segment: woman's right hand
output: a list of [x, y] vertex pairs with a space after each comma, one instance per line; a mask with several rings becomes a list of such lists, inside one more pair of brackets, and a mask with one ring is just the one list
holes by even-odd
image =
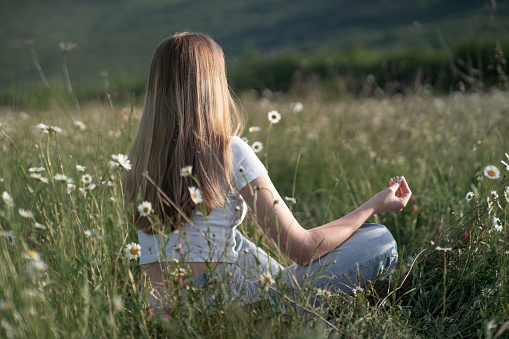
[[396, 181], [391, 180], [391, 185], [386, 189], [378, 193], [374, 196], [367, 202], [373, 209], [375, 214], [387, 212], [391, 212], [400, 211], [406, 206], [412, 194], [412, 193], [404, 177], [399, 177]]

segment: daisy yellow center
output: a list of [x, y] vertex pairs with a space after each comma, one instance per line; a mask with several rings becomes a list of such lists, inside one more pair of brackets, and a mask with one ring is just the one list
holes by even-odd
[[10, 308], [8, 304], [6, 303], [5, 302], [2, 306], [3, 309], [5, 310], [9, 310]]
[[493, 170], [489, 170], [488, 173], [490, 176], [495, 176], [496, 172]]
[[35, 251], [31, 250], [29, 251], [28, 252], [28, 256], [32, 258], [36, 257], [37, 253]]
[[197, 199], [197, 195], [193, 193], [194, 194], [191, 194], [192, 199], [195, 200]]
[[148, 213], [150, 210], [146, 205], [143, 209], [144, 213]]
[[136, 247], [134, 247], [130, 249], [130, 253], [133, 255], [137, 255], [139, 252], [138, 248]]

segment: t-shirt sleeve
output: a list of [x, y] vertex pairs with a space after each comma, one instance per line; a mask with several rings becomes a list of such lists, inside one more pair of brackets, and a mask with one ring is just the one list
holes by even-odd
[[[265, 167], [258, 157], [249, 145], [237, 136], [232, 138], [230, 145], [232, 152], [232, 184], [235, 189], [239, 191], [248, 183], [267, 171]], [[243, 173], [239, 170], [243, 168]]]

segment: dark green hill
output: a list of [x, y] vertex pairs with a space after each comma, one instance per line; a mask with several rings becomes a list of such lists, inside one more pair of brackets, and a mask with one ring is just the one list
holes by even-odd
[[290, 49], [305, 51], [335, 51], [353, 46], [373, 46], [387, 48], [439, 48], [439, 34], [449, 43], [486, 38], [504, 38], [509, 30], [509, 5], [493, 1], [467, 0], [458, 1], [448, 0], [366, 0], [362, 1], [332, 0], [297, 1], [281, 0], [146, 0], [142, 1], [128, 0], [48, 0], [42, 1], [0, 0], [0, 91], [40, 81], [29, 50], [23, 42], [27, 39], [36, 39], [34, 44], [41, 66], [50, 81], [62, 80], [60, 41], [72, 41], [78, 46], [67, 55], [71, 79], [75, 87], [99, 86], [102, 80], [98, 73], [108, 70], [111, 82], [120, 82], [127, 85], [137, 83], [145, 79], [152, 51], [161, 39], [174, 32], [188, 30], [205, 32], [213, 36], [225, 49], [229, 65], [234, 68], [239, 57], [249, 51], [257, 50], [264, 54], [271, 54]]

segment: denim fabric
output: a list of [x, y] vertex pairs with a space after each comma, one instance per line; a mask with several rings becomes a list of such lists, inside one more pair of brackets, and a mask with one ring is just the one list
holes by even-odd
[[[380, 280], [389, 275], [396, 265], [398, 256], [396, 243], [389, 230], [384, 225], [365, 223], [348, 239], [331, 252], [307, 266], [299, 266], [295, 264], [285, 268], [237, 231], [235, 235], [236, 244], [235, 249], [239, 254], [237, 263], [221, 263], [210, 272], [204, 272], [191, 278], [195, 287], [205, 287], [214, 284], [214, 288], [204, 289], [204, 297], [212, 306], [218, 297], [225, 298], [242, 303], [253, 303], [267, 298], [274, 304], [280, 296], [271, 289], [272, 294], [262, 293], [268, 286], [260, 282], [260, 274], [269, 271], [275, 279], [279, 278], [281, 282], [295, 287], [305, 285], [334, 292], [343, 292], [351, 295], [355, 286], [364, 286], [377, 278]], [[160, 308], [148, 301], [156, 310]]]

